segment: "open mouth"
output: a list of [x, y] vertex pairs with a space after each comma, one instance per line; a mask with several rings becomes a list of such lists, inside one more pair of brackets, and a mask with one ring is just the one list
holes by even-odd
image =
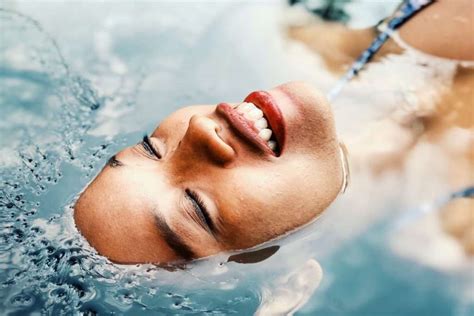
[[263, 111], [258, 108], [255, 104], [248, 102], [243, 102], [236, 107], [235, 110], [246, 119], [252, 126], [257, 134], [276, 155], [280, 151], [273, 131], [269, 125], [266, 117], [264, 116]]
[[258, 91], [250, 94], [242, 103], [232, 106], [226, 103], [222, 103], [217, 106], [217, 111], [222, 114], [227, 120], [240, 134], [254, 145], [265, 152], [270, 153], [275, 156], [280, 156], [284, 145], [284, 126], [283, 117], [279, 109], [268, 92]]

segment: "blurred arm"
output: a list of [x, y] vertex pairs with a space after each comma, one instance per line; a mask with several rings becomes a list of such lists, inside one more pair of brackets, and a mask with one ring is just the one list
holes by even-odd
[[400, 28], [400, 35], [407, 44], [426, 53], [440, 57], [462, 60], [474, 60], [474, 1], [470, 0], [439, 0], [419, 13]]
[[[428, 54], [446, 58], [461, 60], [474, 60], [474, 0], [439, 0], [421, 11], [399, 29], [401, 38], [409, 45]], [[302, 42], [324, 59], [329, 69], [338, 72], [342, 72], [370, 45], [377, 33], [374, 27], [365, 29], [350, 29], [340, 23], [328, 22], [321, 22], [308, 25], [290, 27], [288, 31], [290, 37]], [[375, 56], [375, 61], [389, 53], [401, 53], [402, 49], [390, 39]]]

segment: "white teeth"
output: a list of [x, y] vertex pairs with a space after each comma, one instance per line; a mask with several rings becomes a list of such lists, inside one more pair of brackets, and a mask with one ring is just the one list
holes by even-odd
[[259, 119], [255, 122], [254, 126], [259, 130], [266, 128], [267, 128], [268, 124], [266, 119], [263, 117]]
[[267, 142], [267, 144], [270, 148], [271, 149], [274, 151], [276, 150], [277, 145], [278, 144], [274, 141], [271, 140]]
[[248, 120], [254, 123], [254, 127], [259, 131], [258, 136], [267, 143], [268, 147], [275, 151], [277, 147], [277, 143], [270, 139], [272, 135], [272, 130], [268, 128], [268, 123], [262, 111], [252, 103], [244, 102], [236, 106], [236, 110]]
[[243, 114], [248, 112], [253, 109], [257, 107], [251, 103], [249, 103], [243, 102], [245, 103], [241, 103], [237, 108], [237, 111]]
[[256, 121], [261, 118], [263, 117], [263, 112], [257, 107], [252, 103], [244, 102], [243, 102], [236, 107], [237, 112], [241, 113], [244, 117], [251, 121]]
[[267, 128], [263, 129], [259, 132], [258, 136], [265, 141], [269, 141], [271, 137], [272, 133], [273, 132], [269, 129], [265, 129]]
[[255, 108], [244, 114], [244, 117], [248, 119], [248, 120], [255, 121], [263, 117], [263, 113], [260, 109], [256, 108]]

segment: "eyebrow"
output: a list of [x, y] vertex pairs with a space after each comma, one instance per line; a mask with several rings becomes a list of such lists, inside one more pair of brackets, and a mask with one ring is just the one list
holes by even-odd
[[182, 238], [173, 231], [163, 217], [155, 213], [155, 221], [160, 233], [165, 240], [169, 247], [180, 257], [186, 260], [190, 260], [196, 257], [194, 252], [189, 245], [184, 242]]

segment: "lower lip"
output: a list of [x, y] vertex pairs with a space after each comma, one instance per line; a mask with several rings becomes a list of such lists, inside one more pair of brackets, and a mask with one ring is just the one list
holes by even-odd
[[230, 104], [226, 103], [219, 103], [216, 109], [217, 113], [222, 114], [229, 123], [239, 134], [241, 136], [248, 141], [255, 147], [267, 154], [275, 156], [275, 154], [268, 146], [265, 141], [258, 136], [257, 131], [253, 125], [246, 119], [235, 110]]

